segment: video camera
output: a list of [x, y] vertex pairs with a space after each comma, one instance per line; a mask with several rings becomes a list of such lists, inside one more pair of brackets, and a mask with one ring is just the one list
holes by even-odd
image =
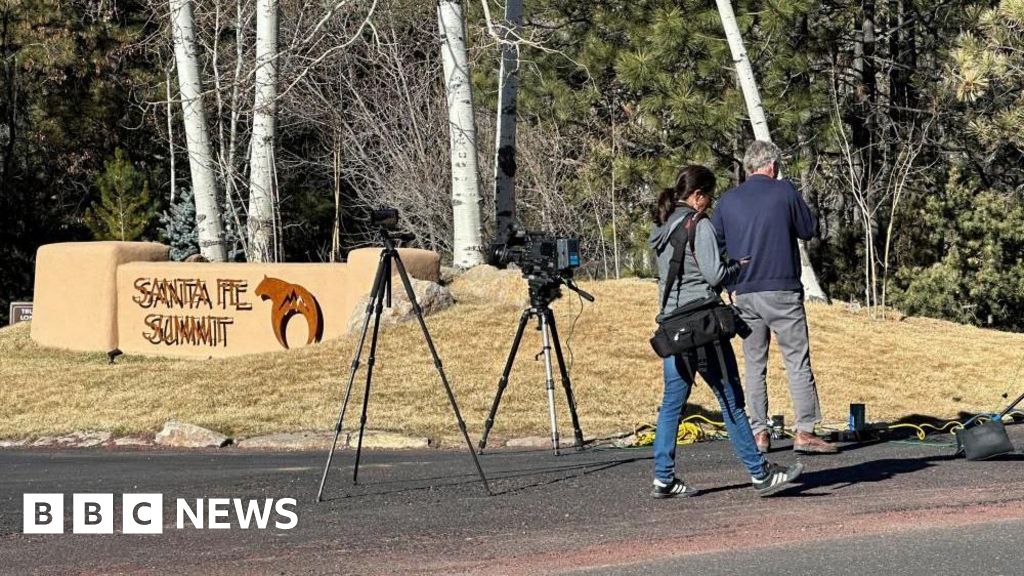
[[387, 230], [395, 230], [398, 228], [399, 220], [399, 214], [397, 209], [391, 208], [382, 208], [371, 212], [371, 225]]
[[589, 301], [593, 301], [593, 296], [579, 289], [573, 282], [574, 270], [580, 266], [579, 240], [575, 238], [560, 238], [550, 233], [527, 231], [517, 223], [511, 223], [499, 237], [503, 240], [491, 244], [487, 262], [499, 268], [505, 268], [510, 264], [514, 264], [520, 268], [529, 285], [532, 305], [545, 307], [561, 296], [560, 287], [564, 285], [578, 293]]

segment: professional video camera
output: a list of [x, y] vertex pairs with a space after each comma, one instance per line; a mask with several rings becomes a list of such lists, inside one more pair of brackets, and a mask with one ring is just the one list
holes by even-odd
[[559, 238], [549, 233], [526, 231], [516, 220], [512, 220], [501, 228], [488, 253], [488, 262], [502, 269], [513, 263], [519, 267], [529, 286], [530, 306], [522, 313], [491, 409], [485, 421], [484, 430], [478, 445], [479, 450], [483, 451], [511, 372], [526, 326], [531, 318], [536, 318], [542, 341], [541, 353], [544, 358], [552, 447], [555, 454], [559, 454], [560, 444], [555, 412], [554, 387], [554, 368], [552, 364], [552, 351], [556, 360], [572, 422], [576, 449], [583, 449], [584, 442], [576, 409], [576, 403], [557, 328], [554, 313], [550, 307], [551, 302], [561, 297], [561, 287], [565, 286], [589, 301], [594, 301], [594, 297], [573, 284], [574, 270], [580, 266], [579, 239]]
[[560, 238], [546, 232], [527, 231], [517, 223], [512, 223], [499, 235], [500, 241], [492, 243], [489, 253], [488, 263], [500, 268], [505, 268], [511, 263], [520, 268], [529, 285], [531, 304], [537, 307], [546, 307], [553, 301], [561, 297], [561, 286], [565, 286], [578, 293], [589, 301], [593, 301], [593, 297], [580, 289], [573, 283], [574, 270], [580, 266], [579, 240], [574, 238]]

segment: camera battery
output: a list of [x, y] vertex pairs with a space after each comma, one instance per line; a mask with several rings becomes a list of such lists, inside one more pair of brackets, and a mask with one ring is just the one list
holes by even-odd
[[580, 266], [579, 243], [579, 239], [564, 239], [558, 239], [556, 248], [557, 254], [557, 268], [560, 270], [574, 269]]

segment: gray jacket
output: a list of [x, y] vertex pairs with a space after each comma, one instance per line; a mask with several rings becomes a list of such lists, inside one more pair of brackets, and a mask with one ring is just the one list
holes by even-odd
[[[659, 311], [658, 318], [688, 303], [706, 299], [719, 293], [722, 285], [734, 281], [740, 269], [739, 263], [735, 261], [727, 262], [718, 244], [714, 228], [710, 221], [705, 219], [698, 222], [694, 246], [696, 253], [696, 263], [689, 253], [683, 261], [679, 279], [674, 283], [665, 308]], [[650, 236], [650, 244], [656, 255], [659, 274], [659, 304], [661, 303], [666, 285], [674, 249], [670, 242], [671, 236], [689, 214], [696, 213], [691, 207], [685, 205], [676, 208], [665, 224], [655, 227]], [[687, 245], [685, 250], [690, 251]]]

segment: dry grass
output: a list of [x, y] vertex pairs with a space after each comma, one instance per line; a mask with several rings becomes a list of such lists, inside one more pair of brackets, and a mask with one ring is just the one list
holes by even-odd
[[[71, 353], [39, 348], [29, 338], [27, 324], [0, 331], [0, 438], [44, 435], [103, 428], [122, 433], [154, 431], [167, 419], [176, 418], [241, 436], [298, 429], [331, 429], [355, 342], [350, 338], [295, 351], [229, 359], [200, 361], [126, 357], [109, 366], [104, 355]], [[874, 321], [841, 307], [810, 306], [814, 366], [827, 422], [843, 422], [850, 402], [867, 402], [869, 420], [893, 419], [913, 413], [952, 418], [962, 411], [991, 411], [1000, 405], [1024, 348], [1024, 335], [994, 332], [932, 320]], [[636, 279], [588, 284], [598, 302], [585, 305], [571, 342], [576, 361], [572, 375], [585, 434], [611, 433], [652, 421], [661, 393], [660, 363], [648, 347], [655, 290], [654, 284]], [[460, 305], [427, 319], [472, 435], [480, 431], [521, 311], [517, 303], [526, 290], [519, 280], [506, 277], [482, 289], [465, 281], [452, 286]], [[452, 436], [457, 430], [416, 325], [392, 328], [382, 335], [369, 418], [369, 427], [433, 436]], [[547, 433], [543, 363], [533, 359], [540, 347], [538, 332], [528, 331], [494, 428], [494, 438]], [[772, 411], [792, 416], [781, 358], [774, 351], [769, 374]], [[569, 296], [555, 305], [564, 339], [580, 304]], [[715, 412], [717, 407], [707, 386], [698, 386], [690, 401]], [[564, 436], [570, 433], [563, 398], [558, 410]], [[485, 303], [490, 296], [501, 304], [492, 307]], [[356, 403], [361, 397], [361, 384], [357, 381]]]

